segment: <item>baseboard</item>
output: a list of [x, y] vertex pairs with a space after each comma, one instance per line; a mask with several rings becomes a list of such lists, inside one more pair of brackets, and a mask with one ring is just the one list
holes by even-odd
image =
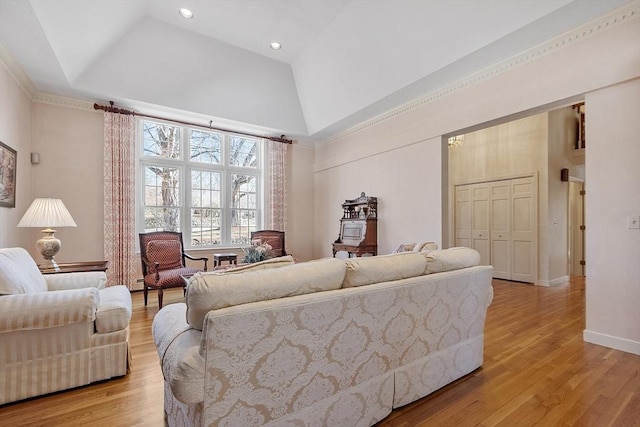
[[607, 347], [637, 355], [640, 355], [640, 342], [638, 342], [622, 338], [612, 336], [587, 330], [583, 330], [583, 341]]
[[549, 287], [561, 285], [566, 284], [569, 282], [569, 276], [562, 276], [555, 279], [549, 280], [540, 280], [535, 284], [539, 286]]
[[566, 284], [569, 282], [570, 277], [567, 275], [565, 275], [549, 281], [549, 286], [555, 286], [559, 285]]

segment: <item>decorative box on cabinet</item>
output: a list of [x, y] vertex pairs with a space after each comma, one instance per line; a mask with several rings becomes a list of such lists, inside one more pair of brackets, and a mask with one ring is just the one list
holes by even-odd
[[333, 257], [339, 251], [345, 251], [350, 255], [361, 256], [365, 254], [377, 255], [377, 198], [366, 196], [363, 191], [358, 199], [347, 200], [342, 204], [343, 216], [340, 222], [340, 233], [338, 238], [333, 244]]

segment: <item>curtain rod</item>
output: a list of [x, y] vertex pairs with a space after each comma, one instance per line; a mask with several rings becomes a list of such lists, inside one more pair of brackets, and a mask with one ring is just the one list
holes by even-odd
[[219, 131], [228, 132], [248, 136], [262, 138], [281, 143], [292, 144], [293, 140], [286, 138], [284, 134], [279, 137], [259, 135], [251, 133], [218, 128], [211, 125], [212, 121], [210, 121], [209, 125], [205, 125], [184, 121], [176, 120], [158, 116], [150, 115], [115, 107], [113, 101], [111, 101], [109, 106], [105, 106], [94, 103], [94, 109], [118, 114], [138, 116], [172, 122], [181, 124], [201, 127]]

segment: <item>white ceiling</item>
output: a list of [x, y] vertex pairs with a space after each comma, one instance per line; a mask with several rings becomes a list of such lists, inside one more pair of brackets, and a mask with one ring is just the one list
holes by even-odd
[[[320, 139], [340, 131], [554, 37], [619, 6], [629, 0], [181, 0], [0, 0], [0, 42], [24, 71], [38, 91], [104, 102], [112, 100], [128, 108], [161, 108], [194, 113], [213, 120], [253, 126], [299, 138]], [[195, 16], [188, 21], [177, 14], [180, 7], [190, 7]], [[282, 43], [282, 50], [272, 51], [268, 45], [272, 40]]]

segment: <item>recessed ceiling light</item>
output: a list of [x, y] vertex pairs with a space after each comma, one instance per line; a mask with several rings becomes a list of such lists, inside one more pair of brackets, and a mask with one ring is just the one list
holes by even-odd
[[279, 42], [273, 42], [271, 43], [270, 44], [270, 48], [274, 50], [278, 50], [281, 49], [282, 46], [281, 45]]
[[193, 14], [191, 10], [185, 8], [181, 8], [179, 11], [179, 14], [183, 17], [187, 19], [191, 19], [193, 16]]

